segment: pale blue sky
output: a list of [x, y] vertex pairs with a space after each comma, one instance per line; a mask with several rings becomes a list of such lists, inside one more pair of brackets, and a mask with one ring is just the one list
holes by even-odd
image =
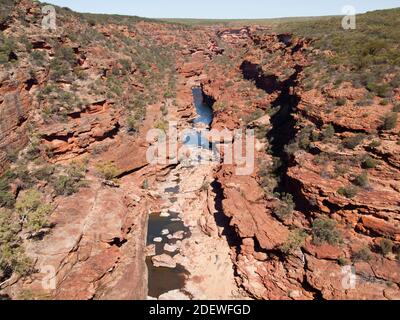
[[359, 14], [371, 10], [400, 7], [400, 0], [290, 0], [200, 0], [196, 1], [188, 0], [86, 0], [47, 0], [46, 2], [69, 8], [79, 12], [105, 13], [109, 13], [131, 15], [154, 18], [218, 18], [222, 19], [231, 18], [268, 18], [302, 16], [341, 15], [342, 7], [346, 5], [353, 5]]

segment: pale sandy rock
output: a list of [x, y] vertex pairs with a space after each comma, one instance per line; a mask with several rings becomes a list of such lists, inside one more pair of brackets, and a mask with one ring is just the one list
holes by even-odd
[[180, 290], [173, 290], [159, 296], [158, 300], [190, 300], [190, 298]]
[[178, 249], [179, 248], [175, 245], [165, 244], [164, 247], [164, 251], [172, 253], [176, 252]]
[[153, 243], [152, 245], [148, 245], [145, 249], [145, 252], [146, 256], [155, 256], [156, 254], [156, 247]]
[[162, 254], [162, 255], [152, 257], [152, 261], [154, 266], [157, 267], [162, 267], [174, 269], [176, 266], [177, 265], [174, 259], [170, 256], [166, 254]]

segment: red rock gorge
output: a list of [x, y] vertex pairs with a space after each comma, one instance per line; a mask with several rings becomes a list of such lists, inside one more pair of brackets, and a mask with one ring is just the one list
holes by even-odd
[[[334, 17], [317, 20], [213, 23], [196, 24], [126, 16], [83, 14], [57, 7], [57, 26], [55, 30], [43, 28], [42, 3], [27, 0], [0, 0], [0, 299], [130, 300], [135, 299], [250, 299], [279, 300], [400, 299], [400, 47], [400, 9], [393, 9], [366, 13], [358, 17], [358, 28], [350, 33], [341, 28], [341, 18]], [[238, 164], [225, 161], [227, 147], [232, 146], [238, 138], [232, 135], [216, 143], [219, 155], [218, 160], [194, 162], [186, 155], [196, 149], [202, 159], [215, 154], [207, 148], [215, 132], [240, 130], [254, 129], [254, 169], [249, 175], [238, 174]], [[178, 141], [181, 151], [174, 161], [153, 164], [148, 162], [148, 151], [160, 138], [149, 139], [148, 132], [152, 129], [167, 133], [175, 129], [201, 132], [193, 149], [184, 141]]]

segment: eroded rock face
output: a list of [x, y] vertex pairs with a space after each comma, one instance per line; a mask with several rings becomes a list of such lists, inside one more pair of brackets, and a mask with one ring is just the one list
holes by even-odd
[[[226, 279], [227, 287], [237, 289], [232, 268], [233, 262], [237, 284], [249, 295], [257, 299], [399, 299], [399, 263], [393, 253], [381, 254], [381, 240], [390, 240], [397, 249], [400, 244], [400, 147], [398, 142], [399, 122], [390, 130], [382, 130], [382, 115], [392, 110], [392, 103], [380, 105], [382, 101], [376, 97], [366, 106], [358, 106], [355, 102], [366, 94], [365, 89], [356, 89], [346, 82], [337, 87], [327, 85], [323, 90], [303, 88], [303, 68], [312, 62], [309, 54], [322, 54], [307, 41], [288, 34], [276, 34], [252, 27], [236, 28], [199, 27], [188, 29], [145, 21], [135, 23], [134, 28], [111, 23], [92, 25], [72, 15], [65, 19], [64, 30], [79, 32], [89, 28], [96, 39], [105, 39], [117, 46], [139, 39], [133, 52], [149, 41], [158, 47], [173, 46], [175, 62], [170, 68], [177, 73], [176, 99], [168, 98], [171, 89], [166, 78], [154, 80], [151, 75], [164, 71], [154, 61], [143, 71], [143, 61], [134, 61], [123, 69], [126, 56], [90, 39], [81, 44], [61, 31], [51, 43], [42, 35], [40, 5], [24, 0], [18, 3], [31, 27], [21, 25], [17, 10], [13, 10], [6, 25], [0, 22], [5, 34], [27, 35], [27, 42], [51, 62], [59, 45], [71, 48], [73, 64], [68, 72], [82, 71], [86, 76], [74, 81], [66, 77], [53, 81], [48, 69], [39, 66], [33, 76], [27, 51], [20, 46], [10, 55], [16, 63], [0, 73], [0, 174], [9, 166], [11, 151], [21, 150], [30, 142], [28, 135], [41, 133], [39, 141], [41, 158], [49, 163], [65, 163], [85, 157], [89, 158], [88, 186], [71, 197], [48, 195], [56, 209], [50, 218], [55, 227], [41, 240], [24, 239], [24, 248], [39, 270], [28, 278], [16, 278], [4, 289], [12, 298], [19, 298], [23, 292], [58, 299], [146, 299], [147, 283], [144, 259], [146, 254], [155, 256], [155, 248], [144, 249], [146, 222], [149, 209], [161, 209], [159, 195], [146, 190], [144, 182], [160, 186], [167, 178], [168, 166], [149, 167], [145, 154], [150, 143], [145, 137], [149, 128], [164, 126], [159, 120], [178, 120], [184, 128], [196, 117], [191, 90], [193, 86], [201, 87], [206, 98], [214, 103], [213, 129], [255, 128], [257, 137], [255, 171], [250, 175], [238, 176], [233, 165], [217, 165], [213, 176], [211, 167], [182, 170], [181, 192], [187, 196], [178, 208], [186, 213], [187, 225], [199, 232], [192, 238], [200, 243], [189, 243], [182, 233], [170, 234], [171, 238], [182, 240], [178, 261], [191, 267], [193, 272], [187, 288], [196, 297], [227, 297], [226, 292], [219, 292], [219, 278]], [[62, 118], [43, 116], [54, 101], [37, 97], [51, 83], [64, 92], [76, 92], [81, 104], [61, 107]], [[337, 245], [313, 243], [312, 222], [316, 217], [333, 218], [344, 241]], [[318, 135], [329, 125], [335, 129], [333, 136], [326, 139], [309, 139], [309, 146], [288, 154], [285, 149], [308, 126]], [[116, 166], [120, 184], [104, 181], [95, 166], [101, 162], [110, 162]], [[277, 209], [283, 202], [270, 189], [293, 195], [294, 208], [288, 217], [279, 216]], [[303, 229], [307, 234], [303, 242], [287, 255], [281, 249], [295, 229]], [[347, 197], [338, 191], [351, 185], [367, 169], [368, 182], [358, 187], [355, 196]], [[154, 94], [145, 104], [146, 116], [138, 118], [135, 129], [130, 127], [136, 100], [146, 99]], [[265, 163], [271, 166], [278, 157], [282, 161], [275, 173], [281, 181], [265, 181]], [[170, 255], [152, 257], [156, 266], [174, 268], [177, 263]], [[344, 139], [363, 133], [365, 139], [353, 148], [342, 147]], [[183, 292], [173, 291], [161, 297], [167, 299], [185, 299]], [[195, 264], [196, 255], [209, 257], [214, 263]], [[370, 258], [354, 258], [366, 247], [371, 249]], [[373, 158], [377, 164], [365, 167], [365, 154]], [[327, 106], [335, 99], [346, 101], [332, 108]], [[204, 191], [205, 176], [215, 181]], [[20, 188], [16, 184], [11, 191], [17, 196]], [[47, 191], [45, 182], [35, 187]], [[121, 93], [117, 99], [110, 91]], [[157, 83], [156, 89], [145, 82]], [[95, 86], [103, 80], [107, 86]], [[226, 143], [231, 144], [235, 140], [231, 136]], [[393, 99], [400, 99], [398, 90]]]
[[[140, 233], [145, 229], [146, 220], [137, 213], [142, 209], [126, 198], [123, 190], [117, 190], [93, 183], [90, 188], [82, 189], [80, 193], [74, 196], [60, 200], [56, 210], [51, 218], [51, 222], [55, 225], [50, 234], [41, 241], [27, 243], [26, 247], [27, 255], [36, 262], [36, 267], [40, 272], [33, 275], [29, 281], [25, 281], [19, 284], [20, 288], [12, 288], [32, 291], [39, 295], [50, 295], [57, 299], [76, 300], [86, 300], [95, 298], [144, 299], [147, 294], [147, 289], [143, 282], [144, 263], [140, 263], [143, 250]], [[131, 285], [120, 284], [118, 293], [114, 293], [112, 284], [123, 279], [137, 283], [134, 290]], [[124, 245], [129, 241], [129, 246]]]
[[[259, 299], [391, 299], [399, 295], [399, 282], [395, 278], [400, 265], [393, 255], [383, 257], [378, 246], [383, 238], [390, 239], [394, 245], [398, 246], [399, 208], [399, 198], [396, 138], [390, 133], [383, 133], [374, 139], [380, 139], [380, 144], [372, 146], [372, 137], [361, 142], [354, 150], [340, 147], [344, 138], [362, 133], [374, 135], [382, 124], [381, 113], [391, 111], [392, 105], [386, 106], [384, 111], [377, 106], [356, 107], [355, 102], [366, 93], [361, 89], [355, 89], [345, 82], [338, 90], [328, 86], [324, 91], [313, 90], [307, 91], [292, 89], [302, 81], [302, 68], [308, 64], [304, 50], [309, 44], [293, 37], [253, 35], [247, 38], [243, 32], [230, 42], [251, 47], [241, 63], [237, 65], [236, 76], [239, 71], [243, 77], [255, 80], [255, 86], [267, 93], [261, 100], [249, 98], [259, 96], [254, 86], [242, 92], [233, 84], [227, 88], [222, 85], [223, 77], [216, 71], [209, 71], [209, 80], [204, 83], [204, 91], [218, 102], [226, 102], [222, 110], [216, 110], [213, 127], [233, 129], [239, 127], [251, 110], [262, 109], [265, 103], [276, 105], [291, 103], [293, 120], [323, 129], [330, 123], [337, 131], [334, 140], [312, 142], [312, 152], [296, 151], [281, 168], [281, 181], [280, 188], [293, 195], [296, 208], [290, 218], [279, 218], [276, 210], [280, 200], [265, 194], [261, 187], [263, 177], [259, 173], [261, 162], [271, 163], [272, 159], [262, 151], [271, 148], [273, 156], [285, 161], [285, 144], [290, 144], [302, 127], [289, 119], [286, 123], [274, 116], [265, 121], [259, 116], [246, 121], [251, 128], [259, 121], [266, 130], [265, 138], [256, 143], [256, 171], [252, 176], [237, 176], [233, 166], [222, 165], [215, 176], [219, 185], [221, 213], [229, 219], [225, 228], [232, 230], [231, 237], [240, 243], [233, 251], [233, 257], [238, 275], [238, 280], [248, 293]], [[279, 247], [286, 242], [292, 229], [299, 228], [311, 233], [312, 221], [317, 217], [334, 218], [345, 241], [341, 245], [314, 244], [310, 235], [292, 254], [284, 255]], [[368, 185], [359, 188], [353, 197], [345, 197], [337, 191], [346, 187], [366, 170], [364, 160], [367, 152], [378, 163], [368, 170]], [[261, 64], [259, 48], [251, 48], [254, 43], [262, 48], [281, 53], [280, 70], [271, 63]], [[360, 263], [354, 258], [360, 250], [366, 247], [372, 247], [371, 260]], [[346, 103], [332, 110], [325, 109], [328, 99], [346, 98]], [[279, 71], [288, 68], [293, 68], [292, 74], [287, 78]], [[338, 175], [339, 167], [345, 163], [351, 169]], [[384, 272], [389, 263], [393, 269], [394, 277]], [[228, 31], [223, 37], [231, 37]], [[379, 276], [373, 272], [378, 269]]]
[[5, 72], [0, 76], [2, 84], [0, 88], [0, 173], [4, 172], [9, 162], [7, 155], [17, 150], [21, 150], [26, 144], [28, 140], [25, 129], [26, 129], [26, 121], [28, 118], [31, 107], [32, 101], [28, 90], [26, 90], [26, 83], [30, 77], [28, 73], [23, 71], [21, 71], [13, 77], [11, 77], [7, 74]]
[[73, 120], [66, 124], [45, 124], [42, 133], [42, 141], [45, 147], [52, 156], [52, 161], [58, 161], [70, 159], [94, 149], [90, 146], [95, 143], [108, 139], [112, 139], [117, 134], [120, 127], [119, 120], [120, 114], [110, 109], [105, 100], [93, 105], [84, 112], [79, 112], [75, 115]]
[[282, 239], [285, 239], [288, 233], [288, 229], [276, 220], [272, 215], [270, 204], [263, 199], [263, 193], [254, 177], [246, 176], [236, 176], [230, 171], [229, 167], [225, 167], [223, 171], [218, 174], [217, 179], [219, 183], [223, 186], [224, 194], [224, 199], [222, 202], [224, 214], [230, 218], [230, 225], [234, 227], [240, 238], [247, 239], [256, 239], [260, 247], [266, 250], [270, 250], [282, 244]]
[[[147, 96], [150, 90], [138, 80], [149, 80], [150, 75], [137, 68], [138, 60], [126, 66], [123, 75], [121, 61], [123, 57], [101, 44], [104, 35], [110, 44], [119, 36], [136, 38], [137, 33], [130, 28], [112, 24], [92, 26], [73, 13], [69, 15], [60, 8], [59, 17], [63, 20], [63, 27], [50, 34], [43, 31], [41, 25], [41, 5], [28, 0], [21, 0], [12, 10], [6, 25], [1, 25], [3, 36], [16, 40], [16, 47], [10, 54], [10, 62], [2, 67], [0, 77], [0, 175], [7, 169], [16, 170], [21, 159], [31, 169], [52, 164], [58, 169], [85, 158], [88, 168], [85, 186], [72, 196], [57, 196], [50, 184], [57, 181], [57, 175], [46, 177], [47, 182], [42, 181], [31, 186], [46, 195], [46, 200], [55, 209], [48, 219], [54, 228], [39, 237], [20, 240], [22, 246], [35, 268], [31, 276], [22, 278], [15, 273], [1, 286], [1, 291], [16, 300], [28, 294], [33, 298], [70, 299], [145, 299], [147, 295], [147, 275], [144, 250], [148, 208], [155, 206], [156, 200], [141, 189], [145, 179], [152, 175], [147, 169], [146, 153], [147, 149], [146, 133], [161, 116], [161, 100], [168, 83], [160, 83], [154, 95], [155, 103], [143, 102], [144, 113], [139, 115], [132, 134], [127, 128], [127, 119], [132, 111], [125, 107], [141, 94]], [[98, 163], [112, 163], [117, 169], [118, 183], [104, 180], [97, 167]], [[148, 24], [159, 31], [142, 36], [160, 45], [168, 42], [166, 36], [172, 30], [165, 30], [156, 23]], [[10, 188], [12, 196], [19, 197], [22, 182], [18, 178]], [[92, 32], [97, 38], [72, 37], [75, 32]], [[35, 152], [33, 158], [25, 158], [29, 147]], [[116, 94], [110, 94], [111, 79], [113, 83]], [[17, 163], [10, 166], [12, 155]], [[109, 30], [107, 35], [100, 34], [105, 29]], [[60, 50], [67, 55], [60, 58]], [[30, 178], [21, 175], [22, 180]], [[23, 149], [17, 160], [16, 155]]]

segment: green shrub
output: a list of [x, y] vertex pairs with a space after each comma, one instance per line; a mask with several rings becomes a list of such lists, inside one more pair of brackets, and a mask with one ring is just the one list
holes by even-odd
[[382, 99], [379, 104], [382, 106], [385, 106], [389, 104], [389, 100], [387, 99]]
[[382, 254], [385, 256], [393, 252], [394, 245], [392, 241], [389, 239], [382, 239], [380, 242], [379, 246]]
[[346, 148], [351, 149], [355, 149], [358, 145], [362, 143], [365, 138], [366, 137], [362, 134], [359, 134], [357, 135], [345, 138], [342, 143], [342, 145]]
[[30, 142], [25, 151], [25, 157], [27, 160], [32, 161], [36, 159], [40, 156], [40, 139], [36, 136], [34, 136], [30, 138]]
[[343, 176], [347, 173], [349, 172], [349, 168], [343, 165], [337, 164], [335, 164], [334, 167], [334, 171], [336, 176], [338, 177]]
[[172, 98], [176, 95], [175, 94], [169, 91], [166, 91], [163, 96], [165, 97], [163, 98], [169, 99], [167, 98]]
[[0, 2], [2, 7], [0, 13], [0, 24], [2, 24], [8, 20], [11, 20], [10, 14], [11, 14], [13, 9], [15, 5], [15, 1], [13, 0], [1, 0], [1, 2]]
[[50, 63], [50, 67], [51, 71], [50, 75], [50, 79], [54, 81], [59, 81], [63, 79], [65, 79], [65, 77], [71, 73], [71, 67], [64, 61], [58, 58], [53, 58]]
[[304, 230], [300, 229], [296, 229], [291, 231], [286, 240], [279, 248], [285, 255], [287, 255], [299, 249], [304, 243], [307, 236], [307, 234]]
[[396, 246], [394, 249], [394, 253], [396, 257], [396, 259], [400, 261], [400, 246]]
[[386, 115], [383, 120], [382, 129], [385, 130], [391, 130], [395, 128], [396, 128], [397, 123], [398, 119], [398, 114], [394, 112], [393, 112]]
[[25, 254], [22, 246], [21, 245], [22, 241], [18, 234], [21, 228], [18, 222], [18, 220], [12, 212], [12, 211], [0, 208], [0, 282], [4, 281], [11, 277], [14, 272], [22, 276], [25, 276], [29, 274], [33, 271], [33, 263]]
[[19, 230], [19, 226], [18, 225], [15, 221], [13, 221], [12, 215], [12, 211], [4, 208], [0, 208], [0, 244], [8, 243], [14, 241], [15, 237]]
[[222, 101], [218, 101], [214, 103], [212, 107], [213, 110], [216, 111], [220, 111], [225, 109], [226, 108], [226, 104]]
[[51, 179], [51, 178], [55, 171], [54, 166], [48, 165], [46, 165], [42, 167], [33, 172], [33, 174], [32, 174], [34, 178], [41, 181], [45, 181], [49, 182]]
[[51, 69], [50, 79], [54, 81], [64, 80], [70, 78], [72, 69], [75, 67], [77, 62], [73, 48], [67, 47], [62, 46], [57, 48], [55, 54], [54, 58], [50, 61], [50, 71]]
[[273, 165], [268, 165], [268, 163], [263, 161], [259, 164], [259, 168], [258, 175], [260, 178], [260, 185], [263, 189], [266, 194], [272, 195], [278, 184], [276, 172], [277, 169], [280, 165], [280, 159], [278, 158], [274, 158]]
[[304, 84], [304, 89], [307, 91], [309, 91], [313, 89], [314, 88], [314, 84], [312, 80], [307, 80], [309, 81], [305, 81]]
[[322, 135], [322, 137], [324, 141], [331, 139], [335, 134], [335, 130], [332, 124], [330, 124], [323, 130]]
[[12, 208], [13, 207], [15, 203], [15, 199], [14, 195], [10, 192], [10, 188], [9, 183], [10, 185], [10, 179], [9, 174], [6, 173], [1, 176], [0, 177], [0, 207]]
[[166, 133], [167, 132], [169, 127], [169, 123], [167, 121], [163, 120], [162, 121], [161, 119], [157, 121], [154, 126], [155, 128], [160, 130]]
[[5, 64], [11, 61], [15, 60], [15, 58], [12, 54], [15, 49], [16, 49], [16, 45], [14, 41], [13, 40], [8, 38], [0, 37], [0, 64]]
[[138, 132], [140, 124], [134, 116], [131, 115], [127, 117], [126, 124], [126, 128], [127, 132], [131, 134], [136, 133]]
[[149, 189], [149, 183], [147, 179], [145, 179], [142, 184], [142, 189], [147, 190]]
[[45, 53], [42, 53], [44, 52], [37, 50], [35, 50], [31, 52], [31, 57], [33, 61], [34, 64], [38, 66], [43, 66], [45, 63]]
[[14, 179], [18, 179], [20, 188], [24, 189], [28, 189], [33, 187], [35, 183], [34, 178], [27, 166], [28, 165], [19, 165], [13, 169], [12, 175]]
[[85, 175], [86, 171], [86, 165], [81, 163], [73, 162], [69, 166], [66, 170], [66, 175], [62, 175], [56, 178], [53, 183], [53, 187], [57, 195], [64, 195], [68, 196], [78, 192], [80, 188], [85, 186], [88, 184], [84, 180]]
[[380, 146], [381, 145], [381, 141], [379, 140], [375, 140], [371, 142], [369, 146], [371, 148], [375, 148]]
[[338, 244], [342, 242], [341, 234], [339, 232], [336, 228], [337, 225], [335, 221], [331, 219], [315, 219], [313, 222], [312, 228], [313, 242], [318, 245], [323, 243], [327, 243], [333, 245]]
[[256, 110], [248, 115], [245, 119], [245, 123], [248, 124], [260, 118], [264, 115], [264, 111], [260, 109], [256, 109]]
[[164, 117], [168, 115], [168, 109], [166, 105], [164, 103], [161, 108], [162, 115], [164, 116]]
[[347, 186], [349, 187], [343, 187], [339, 188], [337, 192], [341, 195], [349, 199], [351, 199], [355, 197], [357, 195], [358, 191], [356, 187], [352, 186]]
[[287, 145], [286, 145], [284, 149], [287, 154], [289, 155], [293, 155], [300, 150], [299, 146], [297, 142], [293, 142], [291, 143]]
[[275, 209], [274, 211], [276, 215], [277, 215], [279, 219], [284, 220], [288, 218], [292, 215], [295, 205], [293, 200], [293, 196], [290, 194], [284, 194], [281, 199], [280, 203], [279, 204]]
[[346, 104], [347, 100], [346, 98], [342, 97], [338, 98], [336, 101], [336, 105], [339, 106], [344, 106]]
[[375, 168], [378, 164], [378, 161], [371, 157], [372, 156], [366, 155], [365, 155], [362, 160], [362, 162], [361, 164], [364, 169], [371, 169]]
[[364, 171], [361, 175], [359, 175], [354, 179], [353, 183], [356, 185], [360, 187], [366, 187], [369, 183], [368, 175], [367, 172]]
[[306, 126], [299, 131], [297, 135], [296, 140], [300, 148], [304, 150], [309, 150], [311, 143], [314, 130], [314, 126]]
[[115, 180], [119, 173], [119, 169], [117, 167], [113, 162], [109, 161], [110, 162], [101, 163], [96, 165], [97, 170], [100, 174], [105, 180], [111, 180], [109, 181]]
[[391, 89], [389, 85], [388, 84], [384, 84], [368, 83], [367, 85], [367, 89], [377, 94], [379, 97], [384, 98], [389, 97], [391, 94]]
[[349, 261], [344, 257], [341, 257], [337, 259], [337, 261], [340, 266], [344, 266], [349, 265]]
[[370, 249], [368, 247], [364, 247], [353, 255], [353, 260], [356, 261], [361, 261], [368, 262], [370, 261], [372, 257], [372, 253]]
[[19, 215], [24, 227], [26, 227], [28, 231], [33, 233], [37, 232], [46, 227], [49, 227], [48, 216], [52, 211], [51, 205], [42, 202], [42, 195], [37, 190], [31, 189], [23, 193], [17, 200], [15, 207]]
[[55, 57], [60, 59], [66, 62], [71, 66], [74, 66], [76, 63], [76, 59], [75, 54], [73, 48], [69, 47], [65, 47], [61, 46], [62, 47], [57, 48], [55, 53]]
[[30, 274], [33, 270], [33, 263], [25, 254], [24, 250], [21, 246], [14, 243], [3, 243], [0, 247], [0, 280], [5, 280], [10, 277], [13, 272], [14, 272], [22, 276], [26, 276]]

